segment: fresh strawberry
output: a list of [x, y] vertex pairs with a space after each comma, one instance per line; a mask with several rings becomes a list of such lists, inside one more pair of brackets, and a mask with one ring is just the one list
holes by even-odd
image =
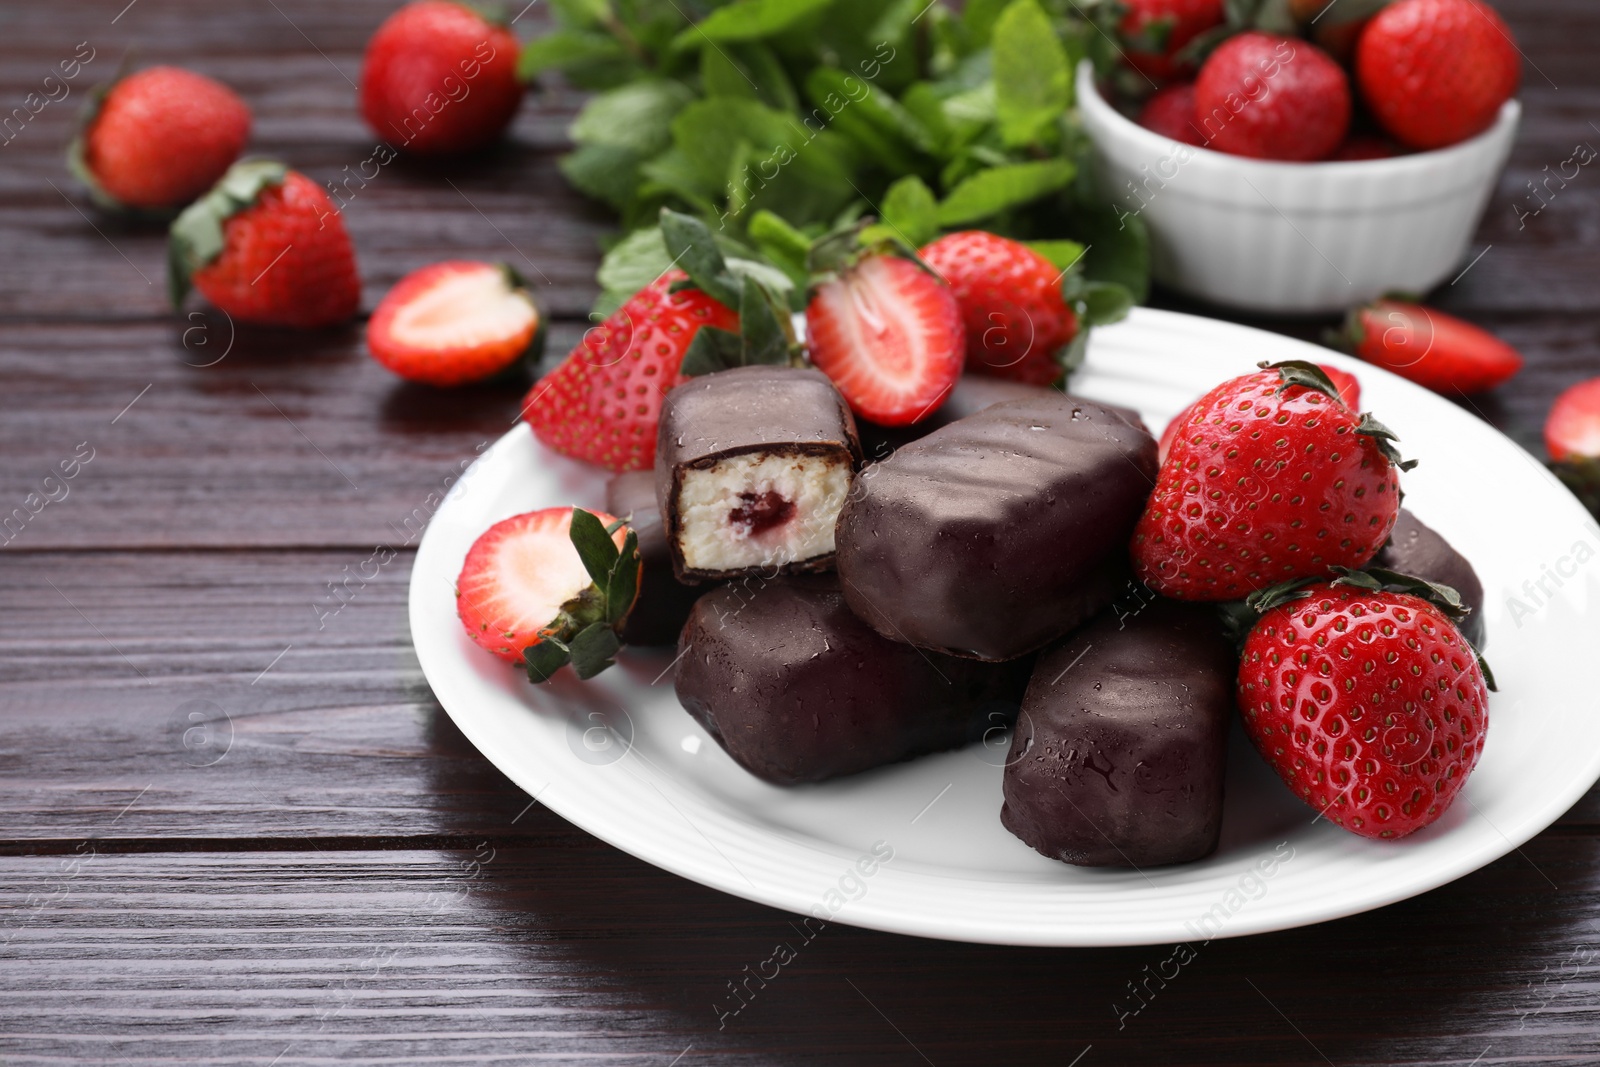
[[1335, 61], [1312, 43], [1256, 32], [1245, 32], [1229, 39], [1208, 57], [1196, 81], [1196, 123], [1212, 149], [1247, 157], [1289, 161], [1313, 161], [1325, 158], [1343, 142], [1351, 119], [1352, 104], [1348, 78]]
[[[1315, 364], [1335, 387], [1339, 399], [1351, 412], [1360, 412], [1360, 385], [1355, 375], [1328, 364]], [[1168, 422], [1158, 442], [1158, 461], [1164, 462], [1170, 450], [1171, 444], [1179, 428], [1184, 425], [1202, 401], [1196, 401]]]
[[1544, 436], [1554, 471], [1591, 511], [1600, 516], [1600, 377], [1575, 384], [1561, 394], [1552, 407], [1545, 423]]
[[1236, 694], [1244, 725], [1256, 748], [1296, 795], [1329, 820], [1360, 836], [1384, 839], [1402, 837], [1439, 819], [1460, 791], [1481, 755], [1488, 721], [1488, 682], [1476, 653], [1441, 607], [1404, 589], [1438, 595], [1421, 582], [1386, 582], [1375, 576], [1354, 574], [1257, 601], [1264, 612], [1244, 644]]
[[949, 285], [914, 261], [897, 255], [869, 253], [828, 273], [814, 287], [806, 309], [807, 344], [813, 364], [830, 377], [857, 415], [883, 426], [914, 424], [936, 409], [956, 383], [964, 363], [967, 340], [961, 310]]
[[420, 0], [396, 11], [379, 28], [368, 44], [361, 76], [360, 101], [362, 113], [372, 130], [384, 141], [419, 155], [438, 155], [469, 151], [490, 143], [501, 135], [519, 108], [525, 88], [516, 75], [518, 43], [506, 27], [493, 23], [465, 4], [436, 0]]
[[920, 257], [948, 283], [964, 321], [967, 368], [973, 372], [1036, 385], [1053, 385], [1065, 374], [1061, 356], [1078, 331], [1078, 319], [1062, 294], [1062, 270], [1025, 245], [984, 231], [963, 231], [944, 236], [920, 250]]
[[1224, 23], [1224, 0], [1127, 0], [1127, 12], [1118, 26], [1127, 47], [1123, 53], [1130, 66], [1154, 80], [1172, 79], [1193, 69], [1177, 55], [1196, 35]]
[[1361, 359], [1387, 369], [1422, 386], [1444, 394], [1472, 394], [1497, 387], [1516, 374], [1524, 364], [1520, 353], [1483, 329], [1439, 311], [1396, 300], [1381, 300], [1353, 309], [1346, 318], [1345, 333], [1335, 340]]
[[528, 353], [540, 325], [540, 315], [523, 280], [507, 266], [473, 261], [447, 261], [427, 266], [404, 277], [379, 303], [367, 325], [368, 352], [381, 364], [403, 378], [436, 386], [452, 386], [487, 378], [518, 362]]
[[337, 210], [321, 187], [304, 176], [270, 160], [237, 163], [207, 194], [190, 206], [173, 222], [169, 239], [169, 287], [175, 307], [180, 305], [191, 283], [210, 302], [239, 322], [309, 328], [334, 324], [350, 318], [359, 306], [360, 284], [353, 250]]
[[250, 135], [251, 115], [247, 106], [229, 88], [209, 78], [178, 68], [158, 65], [96, 90], [80, 134], [74, 139], [68, 153], [69, 168], [85, 183], [97, 203], [111, 210], [130, 209], [157, 212], [180, 208], [212, 187], [238, 157]]
[[625, 523], [608, 515], [567, 507], [552, 507], [515, 516], [494, 524], [473, 543], [457, 580], [457, 612], [470, 639], [499, 658], [527, 666], [531, 682], [544, 682], [560, 667], [571, 661], [580, 678], [587, 678], [608, 666], [620, 645], [618, 634], [636, 599], [641, 567], [636, 535]]
[[1336, 389], [1314, 363], [1288, 362], [1225, 382], [1201, 398], [1178, 425], [1150, 499], [1135, 528], [1131, 549], [1136, 575], [1154, 591], [1179, 600], [1233, 600], [1286, 580], [1328, 574], [1333, 567], [1359, 567], [1368, 563], [1386, 541], [1399, 513], [1399, 464], [1391, 433], [1368, 416], [1357, 416], [1336, 398]]
[[1328, 161], [1362, 161], [1391, 158], [1403, 154], [1402, 150], [1387, 138], [1369, 134], [1352, 134], [1328, 157]]
[[653, 465], [661, 403], [665, 393], [683, 380], [679, 370], [686, 352], [703, 325], [732, 331], [738, 328], [737, 314], [699, 289], [670, 290], [687, 275], [673, 269], [633, 296], [599, 326], [589, 330], [565, 361], [534, 385], [524, 405], [524, 417], [542, 442], [559, 452], [617, 471], [647, 469]]
[[1138, 123], [1146, 128], [1184, 144], [1203, 146], [1205, 141], [1198, 128], [1195, 118], [1195, 87], [1193, 82], [1180, 82], [1165, 87], [1153, 94], [1144, 104], [1138, 116]]
[[1370, 111], [1386, 130], [1409, 147], [1425, 150], [1454, 144], [1482, 132], [1494, 123], [1503, 104], [1513, 96], [1520, 82], [1520, 57], [1508, 27], [1491, 7], [1476, 0], [1401, 0], [1376, 15], [1363, 31], [1355, 52], [1355, 77]]

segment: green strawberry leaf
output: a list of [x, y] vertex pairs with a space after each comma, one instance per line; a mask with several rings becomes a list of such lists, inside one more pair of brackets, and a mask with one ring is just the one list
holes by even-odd
[[1362, 413], [1357, 429], [1357, 433], [1370, 437], [1375, 441], [1381, 453], [1402, 471], [1410, 471], [1418, 465], [1418, 460], [1404, 460], [1396, 445], [1399, 439], [1396, 434], [1369, 413]]
[[1067, 159], [1011, 164], [979, 171], [958, 184], [938, 207], [938, 220], [941, 226], [952, 227], [978, 221], [1033, 201], [1064, 188], [1071, 183], [1077, 172], [1074, 164]]
[[619, 551], [605, 525], [592, 513], [580, 508], [573, 508], [569, 533], [570, 539], [589, 575], [598, 590], [606, 591], [619, 558]]
[[175, 308], [180, 307], [189, 289], [191, 275], [222, 253], [224, 246], [223, 225], [228, 218], [252, 205], [263, 190], [284, 182], [288, 168], [280, 162], [267, 160], [250, 160], [234, 164], [208, 192], [185, 209], [172, 223], [168, 244], [168, 277], [169, 295]]
[[620, 626], [632, 609], [638, 590], [641, 563], [637, 533], [630, 527], [625, 537], [624, 544], [614, 565], [605, 588], [606, 608], [605, 620], [615, 626]]
[[570, 653], [567, 644], [552, 637], [547, 637], [538, 644], [529, 647], [523, 650], [524, 664], [530, 683], [541, 684], [549, 680], [559, 669], [570, 661]]
[[568, 643], [571, 663], [580, 680], [590, 679], [614, 663], [614, 657], [622, 646], [616, 630], [607, 622], [596, 622], [578, 632]]
[[1278, 371], [1281, 381], [1276, 393], [1281, 394], [1293, 385], [1314, 390], [1334, 399], [1339, 399], [1338, 388], [1319, 365], [1309, 361], [1299, 360], [1288, 360], [1275, 363], [1264, 361], [1257, 364], [1262, 369], [1273, 369]]

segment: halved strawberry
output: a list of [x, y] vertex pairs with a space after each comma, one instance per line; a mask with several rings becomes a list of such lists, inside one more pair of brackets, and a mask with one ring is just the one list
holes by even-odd
[[452, 260], [430, 265], [407, 275], [386, 294], [373, 313], [367, 328], [367, 347], [375, 360], [404, 379], [440, 386], [453, 386], [487, 378], [514, 364], [528, 352], [540, 325], [540, 315], [523, 280], [508, 266], [480, 262]]
[[1443, 312], [1400, 300], [1384, 299], [1353, 309], [1347, 317], [1344, 333], [1333, 340], [1359, 357], [1436, 392], [1471, 394], [1495, 388], [1516, 374], [1524, 362], [1518, 351], [1481, 328]]
[[965, 358], [966, 337], [960, 309], [948, 285], [916, 261], [893, 254], [869, 251], [858, 258], [850, 257], [815, 283], [806, 311], [807, 343], [813, 364], [829, 376], [856, 414], [882, 426], [913, 424], [932, 412], [947, 395], [961, 373]]
[[457, 612], [471, 640], [498, 657], [527, 666], [530, 681], [543, 682], [569, 661], [582, 679], [608, 667], [620, 645], [618, 634], [636, 598], [641, 567], [636, 534], [620, 519], [571, 507], [553, 507], [514, 516], [493, 525], [475, 541], [467, 555], [457, 582]]
[[[1327, 364], [1316, 364], [1335, 386], [1339, 398], [1351, 412], [1360, 412], [1360, 385], [1355, 375]], [[1164, 429], [1158, 442], [1158, 460], [1164, 463], [1179, 426], [1184, 424], [1200, 401], [1195, 401], [1171, 420]]]
[[1560, 395], [1552, 407], [1545, 423], [1544, 435], [1554, 471], [1591, 511], [1600, 514], [1600, 377], [1575, 384]]

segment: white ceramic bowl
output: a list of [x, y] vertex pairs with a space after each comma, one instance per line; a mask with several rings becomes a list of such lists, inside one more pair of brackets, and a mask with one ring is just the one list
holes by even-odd
[[1448, 148], [1389, 159], [1305, 164], [1258, 161], [1180, 144], [1126, 119], [1100, 95], [1088, 61], [1077, 69], [1077, 97], [1083, 121], [1093, 141], [1097, 168], [1107, 190], [1147, 223], [1152, 239], [1153, 274], [1158, 281], [1189, 295], [1231, 307], [1264, 313], [1328, 313], [1395, 291], [1422, 292], [1455, 276], [1509, 153], [1520, 118], [1520, 103], [1508, 100], [1494, 125], [1479, 136]]

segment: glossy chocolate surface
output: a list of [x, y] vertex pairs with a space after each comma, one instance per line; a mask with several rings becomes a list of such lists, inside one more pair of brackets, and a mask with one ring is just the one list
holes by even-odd
[[863, 470], [838, 521], [838, 562], [843, 590], [851, 608], [886, 638], [962, 656], [999, 662], [1032, 652], [1084, 622], [1126, 589], [1126, 544], [1153, 484], [1157, 467], [1155, 439], [1110, 408], [1059, 394], [997, 404], [944, 427]]
[[1473, 610], [1458, 624], [1464, 636], [1481, 650], [1486, 638], [1482, 611], [1484, 600], [1483, 587], [1470, 562], [1458, 552], [1438, 533], [1418, 520], [1410, 511], [1402, 508], [1388, 542], [1373, 560], [1373, 565], [1452, 587], [1459, 593], [1464, 604]]
[[675, 682], [678, 699], [738, 763], [760, 778], [779, 784], [810, 782], [853, 773], [980, 739], [986, 730], [1012, 722], [1028, 675], [1028, 661], [996, 666], [931, 654], [880, 637], [849, 611], [832, 575], [733, 581], [704, 595], [696, 604], [682, 635]]
[[607, 484], [606, 511], [615, 517], [627, 519], [636, 533], [643, 567], [638, 598], [623, 628], [622, 637], [625, 644], [642, 645], [674, 645], [694, 603], [707, 586], [689, 586], [676, 578], [656, 500], [654, 474], [650, 471], [632, 471], [614, 475]]
[[1039, 657], [1024, 699], [1004, 776], [1001, 821], [1016, 836], [1046, 856], [1076, 865], [1142, 867], [1196, 860], [1215, 850], [1221, 825], [1228, 728], [1233, 713], [1237, 656], [1223, 634], [1214, 606], [1154, 599], [1136, 613], [1109, 612]]

